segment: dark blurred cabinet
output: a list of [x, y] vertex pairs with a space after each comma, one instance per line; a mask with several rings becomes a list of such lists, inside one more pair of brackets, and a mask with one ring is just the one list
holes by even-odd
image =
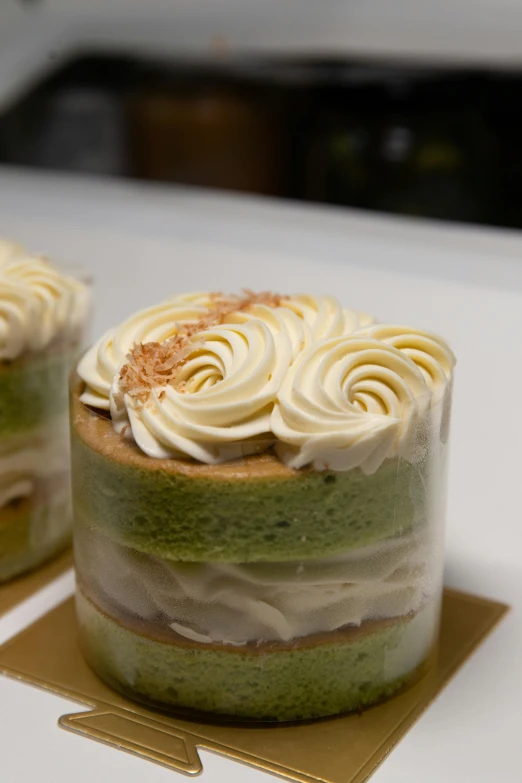
[[230, 86], [197, 84], [190, 88], [143, 93], [133, 97], [130, 106], [133, 173], [138, 177], [207, 187], [228, 189], [267, 195], [284, 195], [285, 136], [281, 113], [277, 106], [263, 93]]
[[381, 77], [377, 83], [346, 83], [340, 78], [335, 89], [323, 97], [317, 121], [311, 127], [308, 148], [305, 158], [307, 172], [305, 190], [308, 199], [400, 214], [477, 222], [487, 220], [491, 209], [488, 203], [493, 146], [491, 134], [469, 97], [457, 99], [467, 92], [463, 84], [435, 82], [413, 74], [390, 82]]
[[122, 176], [318, 202], [398, 214], [522, 228], [522, 123], [519, 106], [522, 95], [522, 74], [309, 60], [223, 59], [212, 62], [175, 62], [102, 55], [79, 58], [61, 68], [0, 115], [0, 162], [110, 176]]

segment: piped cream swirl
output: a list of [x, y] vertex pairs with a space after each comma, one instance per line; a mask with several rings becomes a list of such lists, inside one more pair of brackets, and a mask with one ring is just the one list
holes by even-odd
[[31, 255], [14, 244], [3, 242], [0, 246], [0, 360], [13, 360], [25, 351], [41, 351], [58, 339], [75, 335], [82, 328], [89, 305], [88, 289], [80, 282], [58, 270], [48, 259]]
[[[243, 322], [248, 319], [258, 318], [266, 322], [270, 329], [273, 322], [274, 311], [287, 327], [295, 350], [300, 350], [312, 342], [332, 337], [351, 334], [356, 331], [370, 326], [375, 322], [375, 318], [366, 312], [351, 310], [343, 307], [335, 297], [327, 295], [314, 296], [309, 294], [294, 294], [281, 297], [281, 303], [277, 307], [255, 304], [245, 310], [233, 314], [233, 322]], [[209, 292], [196, 292], [174, 297], [173, 302], [186, 302], [211, 307], [214, 295]]]
[[[204, 291], [178, 296], [140, 312], [102, 337], [81, 360], [77, 371], [86, 384], [81, 400], [92, 407], [109, 410], [115, 429], [133, 439], [148, 456], [159, 458], [187, 456], [206, 463], [218, 463], [266, 448], [275, 441], [279, 458], [294, 469], [310, 465], [317, 469], [347, 470], [360, 466], [365, 473], [374, 473], [386, 458], [398, 455], [412, 461], [421, 460], [428, 439], [448, 421], [451, 377], [455, 358], [445, 342], [431, 333], [399, 326], [375, 325], [371, 316], [343, 308], [333, 296], [252, 294], [234, 298]], [[132, 388], [121, 378], [140, 345], [143, 363]], [[443, 399], [436, 412], [432, 406]]]
[[270, 329], [277, 346], [281, 340], [285, 344], [289, 339], [291, 347], [291, 360], [293, 361], [305, 346], [311, 343], [313, 339], [309, 325], [289, 308], [285, 307], [272, 308], [266, 305], [258, 304], [253, 306], [247, 311], [241, 311], [231, 314], [228, 320], [232, 323], [249, 323], [256, 319], [261, 321]]
[[[108, 411], [110, 407], [110, 394], [114, 379], [127, 359], [127, 355], [135, 344], [154, 342], [162, 343], [177, 335], [184, 326], [196, 323], [204, 317], [208, 311], [205, 296], [197, 294], [169, 301], [141, 310], [115, 329], [110, 329], [85, 353], [78, 366], [78, 373], [87, 386], [82, 396], [82, 402], [93, 407]], [[198, 303], [198, 299], [206, 304]]]
[[335, 298], [330, 296], [315, 297], [301, 294], [285, 298], [279, 307], [271, 308], [264, 305], [253, 305], [247, 312], [241, 311], [232, 315], [231, 322], [243, 322], [256, 318], [264, 321], [271, 330], [276, 340], [279, 334], [285, 333], [289, 336], [292, 346], [292, 362], [300, 352], [313, 343], [325, 338], [351, 334], [374, 321], [373, 317], [368, 314], [343, 308]]
[[421, 371], [409, 357], [394, 347], [370, 338], [353, 336], [335, 338], [314, 344], [300, 355], [285, 375], [272, 416], [271, 427], [277, 438], [276, 450], [282, 461], [295, 469], [311, 464], [315, 469], [347, 470], [359, 466], [366, 473], [374, 473], [386, 458], [398, 454], [411, 458], [416, 445], [414, 441], [418, 423], [430, 405], [431, 395]]
[[[199, 291], [173, 297], [160, 304], [142, 310], [124, 322], [121, 326], [111, 329], [85, 354], [78, 367], [78, 374], [87, 384], [81, 400], [86, 404], [104, 410], [110, 410], [109, 396], [113, 380], [135, 344], [154, 342], [162, 343], [178, 334], [188, 325], [194, 324], [209, 315], [219, 295], [206, 291]], [[294, 295], [283, 298], [281, 306], [273, 307], [262, 304], [254, 304], [246, 310], [231, 311], [227, 316], [227, 323], [246, 323], [255, 318], [264, 322], [276, 340], [276, 346], [289, 339], [292, 347], [292, 361], [306, 347], [322, 336], [336, 336], [349, 333], [373, 323], [373, 317], [368, 314], [344, 309], [334, 297], [322, 296]]]
[[405, 326], [397, 325], [379, 324], [362, 329], [357, 333], [390, 344], [403, 352], [417, 365], [423, 376], [428, 387], [434, 395], [434, 402], [437, 402], [444, 393], [451, 379], [456, 360], [454, 355], [447, 343], [440, 337], [430, 332]]
[[115, 376], [111, 390], [110, 414], [116, 431], [124, 431], [127, 426], [140, 449], [151, 457], [162, 458], [188, 455], [199, 461], [214, 464], [266, 448], [273, 438], [270, 432], [270, 417], [275, 398], [291, 359], [291, 345], [287, 335], [280, 335], [277, 348], [271, 330], [261, 321], [255, 319], [245, 324], [225, 324], [196, 334], [189, 339], [188, 351], [176, 377], [176, 383], [152, 389], [145, 402], [125, 391], [119, 374]]
[[311, 334], [311, 342], [334, 337], [351, 334], [357, 330], [374, 322], [374, 317], [364, 312], [350, 310], [342, 307], [336, 298], [332, 296], [321, 296], [317, 297], [306, 294], [298, 294], [290, 297], [284, 302], [284, 306], [294, 312], [309, 329]]

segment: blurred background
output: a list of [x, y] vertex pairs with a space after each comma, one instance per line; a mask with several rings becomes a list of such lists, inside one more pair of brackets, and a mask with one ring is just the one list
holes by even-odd
[[126, 0], [3, 0], [0, 10], [0, 165], [52, 170], [188, 185], [398, 214], [507, 227], [522, 226], [522, 112], [518, 109], [522, 96], [522, 4], [514, 0], [438, 0], [437, 4], [426, 0], [321, 0], [262, 0], [149, 0], [146, 4]]

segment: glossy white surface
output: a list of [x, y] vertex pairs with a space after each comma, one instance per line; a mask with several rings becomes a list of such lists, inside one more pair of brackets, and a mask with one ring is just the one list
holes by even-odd
[[[96, 278], [95, 336], [126, 315], [173, 292], [202, 288], [234, 289], [243, 286], [289, 290], [300, 288], [320, 293], [334, 291], [344, 303], [378, 314], [382, 318], [421, 326], [446, 336], [458, 357], [453, 412], [447, 539], [447, 583], [504, 600], [515, 608], [374, 775], [371, 783], [510, 782], [519, 781], [519, 722], [522, 687], [520, 664], [522, 657], [522, 539], [519, 504], [522, 432], [522, 418], [518, 412], [522, 375], [522, 239], [515, 233], [463, 229], [374, 217], [324, 208], [286, 206], [275, 202], [206, 195], [191, 191], [62, 177], [35, 176], [0, 169], [0, 224], [2, 232], [61, 260], [83, 264]], [[55, 783], [124, 780], [128, 783], [159, 783], [176, 780], [176, 774], [56, 728], [57, 717], [76, 708], [65, 700], [0, 677], [0, 729], [2, 760], [0, 779], [8, 783]], [[66, 577], [0, 621], [0, 642], [9, 637], [71, 590], [71, 580]], [[260, 783], [273, 778], [204, 752], [204, 783]]]

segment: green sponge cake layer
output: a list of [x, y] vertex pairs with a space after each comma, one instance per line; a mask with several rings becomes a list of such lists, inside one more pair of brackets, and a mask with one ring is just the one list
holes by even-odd
[[220, 465], [206, 465], [178, 459], [150, 459], [135, 446], [115, 433], [110, 420], [89, 410], [78, 399], [82, 386], [77, 384], [72, 393], [72, 466], [76, 513], [83, 523], [96, 527], [114, 540], [143, 552], [164, 558], [197, 562], [212, 561], [232, 562], [279, 561], [318, 558], [348, 551], [410, 530], [425, 499], [417, 493], [415, 508], [411, 498], [411, 488], [421, 486], [419, 467], [398, 459], [388, 460], [374, 475], [365, 475], [358, 469], [340, 473], [305, 470], [296, 471], [286, 467], [271, 452]]
[[69, 349], [35, 356], [29, 356], [10, 362], [0, 363], [0, 437], [30, 430], [47, 423], [56, 414], [67, 410], [67, 375], [75, 354]]
[[172, 634], [173, 641], [156, 640], [135, 629], [136, 621], [125, 621], [125, 626], [94, 605], [78, 588], [77, 607], [83, 652], [93, 669], [113, 687], [146, 702], [174, 709], [184, 709], [238, 718], [273, 721], [309, 719], [359, 709], [392, 695], [418, 674], [420, 666], [427, 661], [432, 648], [436, 607], [431, 604], [414, 617], [365, 624], [361, 627], [284, 644], [265, 644], [239, 647], [200, 644]]

